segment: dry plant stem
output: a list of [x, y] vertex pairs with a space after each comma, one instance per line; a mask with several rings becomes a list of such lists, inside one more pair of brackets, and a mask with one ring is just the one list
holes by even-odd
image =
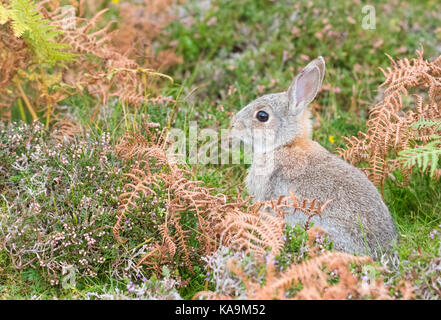
[[[42, 78], [43, 90], [43, 94], [45, 98], [46, 108], [47, 108], [46, 121], [46, 122], [45, 126], [47, 130], [49, 127], [53, 104], [52, 105], [51, 99], [49, 95], [48, 88], [44, 77]], [[43, 65], [41, 62], [39, 63], [40, 73], [42, 76], [45, 72], [42, 66]]]
[[18, 99], [18, 103], [21, 119], [25, 122], [27, 121], [26, 114], [24, 109], [23, 104], [21, 99]]
[[175, 116], [176, 116], [177, 104], [178, 102], [183, 89], [183, 87], [182, 85], [179, 91], [176, 99], [174, 102], [171, 114], [170, 115], [169, 121], [168, 121], [166, 129], [165, 134], [169, 134], [168, 133], [170, 129], [170, 128]]
[[22, 97], [24, 102], [28, 109], [28, 110], [31, 114], [33, 121], [37, 120], [38, 118], [38, 117], [28, 98], [25, 93], [18, 80], [14, 81], [16, 86], [18, 89]]

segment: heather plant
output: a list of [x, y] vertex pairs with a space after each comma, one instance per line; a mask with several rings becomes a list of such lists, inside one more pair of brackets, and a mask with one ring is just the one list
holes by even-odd
[[416, 289], [415, 291], [418, 298], [423, 299], [437, 300], [441, 299], [441, 259], [441, 249], [439, 249], [438, 254], [436, 258], [432, 258], [428, 263], [423, 265], [419, 264], [414, 265], [414, 272], [418, 273], [417, 279], [414, 280], [416, 285]]
[[61, 286], [62, 278], [72, 276], [77, 280], [85, 277], [94, 278], [105, 274], [120, 280], [128, 278], [138, 279], [152, 275], [136, 263], [148, 251], [149, 243], [157, 233], [155, 215], [160, 219], [165, 209], [160, 200], [154, 199], [145, 206], [150, 213], [149, 219], [142, 219], [140, 215], [128, 215], [121, 224], [121, 233], [129, 235], [130, 241], [124, 244], [118, 243], [112, 234], [118, 203], [118, 195], [124, 184], [123, 174], [128, 170], [115, 156], [107, 133], [99, 135], [81, 133], [68, 139], [52, 135], [37, 122], [32, 125], [23, 124], [0, 124], [0, 189], [1, 193], [0, 236], [1, 249], [7, 254], [14, 269], [23, 270], [27, 268], [38, 269], [51, 284]]
[[160, 280], [155, 278], [148, 280], [144, 278], [140, 284], [136, 284], [132, 282], [129, 282], [124, 289], [115, 288], [110, 290], [104, 287], [101, 293], [95, 292], [88, 292], [86, 295], [88, 300], [183, 300], [177, 289], [181, 283], [170, 277], [168, 269], [164, 274], [164, 278]]
[[58, 141], [50, 136], [40, 123], [29, 125], [22, 123], [18, 125], [1, 125], [0, 138], [2, 147], [0, 152], [2, 197], [1, 239], [2, 247], [8, 254], [14, 267], [20, 270], [29, 267], [43, 269], [43, 273], [52, 284], [59, 284], [62, 273], [68, 268], [74, 268], [77, 279], [86, 276], [95, 277], [115, 250], [112, 244], [111, 227], [112, 213], [116, 199], [113, 188], [118, 189], [117, 179], [121, 174], [121, 168], [110, 159], [108, 154], [111, 149], [107, 135], [103, 135], [97, 139], [82, 140], [77, 137], [71, 141]]
[[[302, 226], [298, 225], [290, 226], [292, 225], [287, 225], [283, 238], [284, 242], [284, 247], [280, 255], [275, 258], [278, 264], [279, 270], [284, 270], [293, 263], [298, 263], [305, 259], [309, 258], [309, 244], [308, 233]], [[316, 233], [313, 244], [321, 251], [328, 250], [332, 250], [334, 244], [329, 239], [327, 235], [323, 233]]]
[[[204, 258], [208, 266], [207, 279], [215, 285], [215, 291], [204, 290], [196, 294], [194, 298], [201, 299], [393, 299], [400, 298], [409, 299], [413, 296], [411, 285], [407, 282], [403, 281], [393, 286], [386, 286], [380, 268], [374, 264], [370, 257], [357, 257], [341, 252], [327, 250], [325, 246], [325, 233], [316, 226], [307, 231], [306, 256], [303, 250], [297, 252], [298, 262], [290, 263], [288, 267], [283, 266], [279, 257], [275, 257], [269, 252], [263, 264], [253, 253], [238, 252], [229, 248], [221, 247], [215, 253]], [[297, 238], [297, 243], [304, 243], [301, 235]]]
[[206, 292], [198, 293], [196, 297], [205, 298], [214, 298], [224, 296], [228, 296], [239, 300], [247, 298], [245, 286], [235, 274], [231, 272], [228, 266], [228, 262], [230, 259], [234, 259], [240, 262], [246, 273], [251, 277], [258, 281], [263, 279], [263, 271], [259, 275], [259, 270], [262, 269], [262, 264], [257, 263], [252, 254], [247, 254], [242, 251], [238, 251], [228, 247], [220, 246], [217, 251], [202, 258], [206, 265], [206, 279], [207, 283], [211, 283], [214, 287], [212, 292]]
[[422, 252], [420, 248], [412, 249], [408, 255], [404, 256], [396, 252], [390, 255], [385, 255], [380, 258], [379, 262], [382, 267], [382, 272], [385, 277], [385, 283], [393, 288], [398, 286], [401, 280], [406, 280], [413, 290], [415, 298], [429, 300], [438, 300], [441, 298], [440, 293], [441, 285], [440, 281], [441, 277], [441, 241], [440, 232], [441, 224], [427, 234], [423, 234], [427, 242], [427, 246], [431, 248], [430, 252]]

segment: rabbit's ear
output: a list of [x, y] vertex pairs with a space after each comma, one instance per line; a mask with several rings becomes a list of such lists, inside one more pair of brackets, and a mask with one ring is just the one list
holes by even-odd
[[325, 61], [321, 56], [308, 64], [296, 77], [288, 90], [289, 108], [290, 113], [297, 114], [304, 110], [305, 107], [315, 98], [321, 87], [324, 76], [325, 66]]

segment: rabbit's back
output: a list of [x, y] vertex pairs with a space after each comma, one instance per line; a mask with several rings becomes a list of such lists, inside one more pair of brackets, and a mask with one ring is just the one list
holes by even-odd
[[[374, 251], [389, 249], [397, 237], [397, 233], [392, 218], [377, 189], [361, 171], [332, 154], [315, 142], [310, 140], [299, 145], [282, 147], [274, 151], [274, 165], [271, 171], [263, 175], [255, 170], [254, 163], [247, 179], [248, 186], [251, 192], [256, 195], [256, 200], [264, 200], [277, 199], [282, 195], [287, 195], [291, 189], [298, 198], [311, 199], [315, 198], [323, 202], [332, 199], [320, 217], [316, 216], [311, 219], [314, 224], [323, 227], [330, 235], [337, 249], [353, 253], [364, 254]], [[307, 216], [300, 212], [294, 214], [287, 217], [288, 224], [304, 223]]]

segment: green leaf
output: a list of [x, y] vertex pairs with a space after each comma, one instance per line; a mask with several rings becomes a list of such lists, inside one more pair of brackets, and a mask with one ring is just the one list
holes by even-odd
[[75, 54], [63, 51], [70, 48], [69, 45], [56, 42], [57, 37], [62, 34], [61, 30], [56, 29], [56, 27], [50, 24], [49, 20], [44, 18], [42, 14], [38, 11], [35, 3], [31, 0], [11, 0], [10, 8], [5, 14], [5, 10], [1, 11], [0, 18], [5, 19], [6, 14], [12, 20], [11, 24], [15, 37], [23, 37], [32, 49], [38, 61], [47, 63], [53, 65], [60, 61], [71, 61], [75, 58]]
[[430, 165], [430, 176], [433, 177], [436, 171], [439, 166], [439, 157], [441, 154], [441, 139], [437, 136], [435, 136], [435, 140], [432, 141], [423, 146], [418, 146], [415, 148], [406, 149], [399, 152], [399, 158], [402, 162], [404, 167], [410, 168], [416, 165], [425, 172]]
[[434, 151], [431, 155], [432, 155], [432, 162], [430, 176], [433, 177], [437, 168], [438, 160], [438, 155], [440, 150], [437, 151], [439, 152]]
[[3, 7], [3, 6], [0, 2], [0, 24], [4, 24], [10, 19], [11, 13], [7, 8]]

